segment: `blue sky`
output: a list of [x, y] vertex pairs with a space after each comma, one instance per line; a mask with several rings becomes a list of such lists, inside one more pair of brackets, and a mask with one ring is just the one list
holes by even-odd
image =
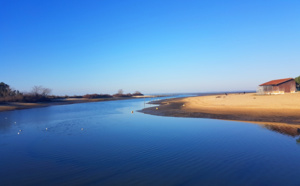
[[58, 94], [115, 93], [119, 88], [127, 92], [138, 90], [144, 93], [199, 92], [250, 90], [255, 90], [258, 85], [268, 80], [299, 76], [300, 62], [300, 1], [296, 0], [248, 0], [243, 1], [205, 0], [132, 0], [89, 0], [85, 1], [65, 0], [32, 1], [28, 0], [0, 0], [0, 59], [1, 69], [0, 80], [21, 91], [28, 91], [35, 85], [40, 85], [53, 89], [52, 94]]

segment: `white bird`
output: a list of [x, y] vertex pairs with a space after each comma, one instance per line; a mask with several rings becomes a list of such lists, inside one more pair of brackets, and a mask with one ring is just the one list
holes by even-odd
[[48, 130], [48, 128], [45, 129]]
[[19, 135], [21, 133], [18, 132], [17, 134]]
[[83, 130], [83, 128], [80, 129]]

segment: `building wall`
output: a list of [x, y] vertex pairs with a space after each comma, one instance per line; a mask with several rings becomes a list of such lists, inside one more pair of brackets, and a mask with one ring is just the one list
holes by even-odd
[[267, 85], [263, 86], [259, 86], [258, 90], [257, 88], [257, 93], [260, 94], [282, 94], [286, 93], [295, 92], [296, 90], [296, 85], [295, 80], [291, 80], [289, 81], [284, 83], [277, 86]]
[[279, 85], [276, 87], [280, 87], [278, 88], [280, 89], [286, 92], [286, 93], [289, 92], [295, 92], [296, 90], [296, 85], [295, 80], [291, 80], [287, 82]]

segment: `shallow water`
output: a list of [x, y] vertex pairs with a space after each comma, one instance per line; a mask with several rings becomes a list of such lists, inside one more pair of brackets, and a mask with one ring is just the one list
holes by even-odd
[[163, 117], [143, 114], [138, 112], [131, 113], [132, 110], [139, 110], [149, 105], [145, 104], [144, 99], [127, 100], [66, 105], [5, 112], [0, 112], [0, 185], [68, 185], [72, 184], [97, 185], [299, 185], [298, 177], [300, 148], [296, 140], [300, 137], [282, 134], [256, 124], [208, 119]]

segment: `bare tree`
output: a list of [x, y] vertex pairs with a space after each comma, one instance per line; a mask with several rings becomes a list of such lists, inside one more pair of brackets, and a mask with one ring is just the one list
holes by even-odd
[[34, 86], [32, 89], [31, 93], [36, 96], [42, 96], [46, 97], [47, 96], [51, 93], [51, 89], [42, 87], [43, 86]]
[[42, 91], [42, 95], [46, 97], [47, 96], [51, 93], [51, 89], [47, 88], [43, 88]]
[[40, 94], [42, 87], [43, 86], [34, 86], [33, 88], [32, 86], [31, 94], [36, 95], [34, 96], [38, 96]]
[[122, 93], [124, 93], [122, 89], [119, 89], [117, 94], [122, 95], [124, 94]]

